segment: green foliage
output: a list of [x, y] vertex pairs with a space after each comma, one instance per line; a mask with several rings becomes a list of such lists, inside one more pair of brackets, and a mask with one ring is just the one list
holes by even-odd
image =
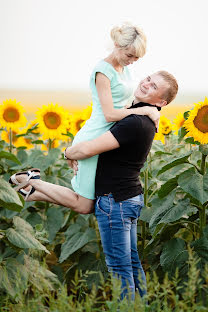
[[160, 141], [155, 141], [146, 163], [141, 172], [141, 178], [145, 192], [145, 206], [142, 210], [138, 227], [139, 251], [147, 276], [149, 290], [147, 299], [149, 306], [137, 296], [134, 304], [128, 301], [118, 302], [119, 287], [114, 280], [109, 282], [96, 219], [93, 215], [79, 215], [68, 208], [42, 202], [25, 202], [13, 189], [8, 182], [10, 175], [20, 170], [36, 167], [41, 169], [41, 178], [46, 181], [71, 188], [72, 172], [64, 161], [59, 148], [51, 149], [46, 153], [39, 149], [38, 137], [33, 138], [37, 145], [33, 150], [17, 149], [13, 148], [13, 153], [5, 151], [8, 147], [5, 142], [0, 141], [0, 289], [2, 293], [2, 300], [5, 304], [2, 311], [6, 311], [6, 307], [12, 311], [115, 311], [179, 311], [204, 311], [208, 302], [207, 295], [208, 251], [208, 231], [207, 218], [208, 196], [208, 175], [206, 167], [207, 146], [198, 145], [190, 138], [185, 138], [186, 132], [183, 128], [179, 132], [179, 136], [170, 137], [165, 146]]

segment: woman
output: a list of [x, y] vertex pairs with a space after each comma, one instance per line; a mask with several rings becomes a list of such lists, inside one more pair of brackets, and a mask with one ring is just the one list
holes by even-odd
[[[114, 27], [111, 32], [111, 37], [114, 43], [114, 49], [112, 53], [98, 63], [93, 71], [90, 81], [92, 92], [93, 108], [91, 117], [77, 134], [72, 144], [84, 141], [94, 139], [110, 129], [114, 122], [118, 121], [131, 114], [133, 110], [124, 108], [128, 102], [132, 94], [132, 89], [130, 75], [127, 66], [132, 63], [143, 57], [146, 51], [146, 38], [142, 30], [135, 26], [129, 24], [125, 24], [120, 27]], [[47, 201], [68, 207], [80, 213], [90, 213], [93, 209], [95, 176], [98, 156], [95, 156], [78, 162], [78, 171], [72, 180], [72, 185], [75, 192], [67, 188], [49, 183], [39, 180], [40, 176], [39, 170], [31, 170], [28, 172], [19, 173], [11, 177], [10, 182], [17, 185], [16, 190], [20, 190], [21, 194], [25, 195], [25, 200], [32, 201]], [[143, 115], [148, 115], [151, 119], [157, 123], [159, 116], [157, 109], [149, 107], [134, 108], [134, 114]]]

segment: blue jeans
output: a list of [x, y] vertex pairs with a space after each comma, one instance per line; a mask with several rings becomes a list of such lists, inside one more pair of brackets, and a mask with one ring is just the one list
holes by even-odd
[[135, 294], [135, 290], [139, 291], [141, 298], [146, 292], [146, 281], [145, 274], [140, 261], [137, 249], [137, 220], [140, 215], [141, 208], [143, 207], [143, 194], [138, 195], [130, 199], [119, 202], [115, 202], [112, 194], [105, 196], [99, 196], [96, 201], [95, 210], [95, 214], [97, 219], [104, 253], [108, 271], [113, 273], [113, 275], [121, 279], [121, 290], [122, 288], [121, 299], [130, 295], [130, 299], [134, 300]]

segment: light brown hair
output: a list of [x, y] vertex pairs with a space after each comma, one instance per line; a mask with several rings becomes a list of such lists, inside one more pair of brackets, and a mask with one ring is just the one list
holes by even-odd
[[165, 101], [166, 99], [167, 103], [168, 104], [172, 101], [173, 101], [177, 94], [178, 90], [178, 85], [177, 81], [174, 76], [166, 71], [158, 71], [157, 74], [161, 76], [164, 80], [165, 81], [169, 84], [169, 88], [165, 91], [163, 95]]

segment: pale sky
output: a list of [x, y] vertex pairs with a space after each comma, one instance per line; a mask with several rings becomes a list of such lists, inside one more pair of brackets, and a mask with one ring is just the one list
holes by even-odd
[[5, 88], [69, 90], [70, 89], [89, 88], [89, 80], [92, 69], [99, 60], [106, 57], [110, 52], [110, 28], [127, 20], [141, 27], [147, 35], [147, 53], [143, 58], [129, 67], [134, 78], [135, 83], [147, 75], [162, 69], [171, 72], [179, 80], [180, 94], [187, 93], [198, 93], [208, 97], [208, 0], [103, 0], [0, 0], [0, 89]]

